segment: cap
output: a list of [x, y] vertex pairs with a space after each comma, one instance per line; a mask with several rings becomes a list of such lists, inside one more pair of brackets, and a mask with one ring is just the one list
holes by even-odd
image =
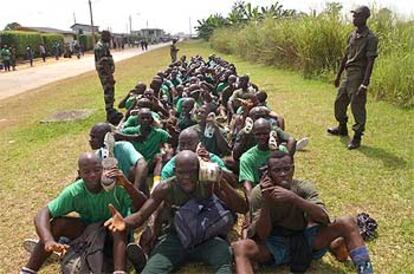
[[368, 18], [370, 15], [370, 9], [366, 6], [360, 6], [355, 9], [351, 10], [351, 13], [362, 14], [363, 14]]

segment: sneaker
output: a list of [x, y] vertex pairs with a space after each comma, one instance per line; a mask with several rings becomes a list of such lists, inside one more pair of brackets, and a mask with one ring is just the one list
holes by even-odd
[[304, 149], [309, 143], [309, 139], [308, 137], [304, 137], [297, 141], [296, 146], [296, 150], [299, 151]]
[[143, 251], [140, 245], [139, 245], [135, 243], [129, 243], [126, 248], [127, 256], [129, 261], [133, 266], [134, 268], [137, 273], [141, 273], [145, 266], [147, 261], [147, 257], [145, 253]]
[[277, 133], [275, 131], [271, 131], [270, 134], [268, 144], [269, 150], [272, 150], [273, 151], [278, 149], [277, 138], [276, 140]]
[[[104, 138], [104, 147], [107, 151], [108, 155], [108, 157], [114, 157], [114, 156], [115, 138], [111, 132], [107, 132]], [[102, 157], [105, 158], [107, 157]]]
[[348, 131], [346, 127], [342, 126], [337, 126], [339, 127], [332, 127], [327, 129], [327, 132], [332, 135], [339, 136], [348, 136]]
[[[40, 240], [34, 239], [25, 239], [23, 243], [23, 247], [27, 252], [32, 253], [34, 250], [39, 241]], [[60, 257], [58, 253], [54, 252], [50, 255], [49, 259], [53, 261], [58, 261]]]

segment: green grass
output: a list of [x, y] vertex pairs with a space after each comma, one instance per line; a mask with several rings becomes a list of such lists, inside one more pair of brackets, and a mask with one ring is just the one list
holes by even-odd
[[[262, 65], [249, 63], [233, 56], [223, 56], [236, 64], [239, 73], [249, 73], [253, 81], [270, 93], [269, 101], [274, 110], [285, 116], [287, 131], [297, 137], [309, 136], [311, 142], [306, 152], [298, 152], [296, 158], [296, 177], [314, 181], [332, 217], [366, 211], [379, 221], [379, 238], [369, 244], [372, 259], [377, 273], [413, 273], [414, 240], [413, 187], [414, 141], [413, 110], [400, 109], [386, 103], [368, 100], [368, 124], [362, 147], [355, 151], [347, 151], [346, 146], [347, 140], [328, 136], [325, 132], [326, 127], [335, 124], [333, 113], [333, 103], [336, 91], [333, 87], [323, 82], [303, 79], [300, 73], [285, 71]], [[37, 210], [58, 194], [76, 175], [76, 163], [79, 153], [88, 149], [88, 132], [92, 124], [104, 119], [102, 90], [95, 71], [77, 77], [57, 82], [27, 93], [0, 102], [0, 117], [8, 120], [0, 123], [0, 159], [1, 163], [0, 190], [3, 212], [3, 221], [0, 225], [0, 257], [4, 258], [0, 269], [0, 273], [13, 273], [25, 263], [27, 255], [21, 246], [22, 240], [35, 235], [32, 219]], [[117, 98], [121, 97], [139, 80], [148, 83], [153, 75], [168, 64], [169, 56], [167, 47], [118, 63], [115, 77], [117, 81]], [[81, 122], [61, 123], [44, 125], [38, 122], [55, 111], [86, 108], [98, 110], [89, 118]], [[337, 262], [329, 254], [320, 262], [312, 264], [311, 273], [354, 273], [353, 267]], [[206, 43], [192, 42], [179, 45], [180, 53], [190, 56], [197, 54], [206, 56], [213, 51]], [[189, 265], [181, 273], [197, 273], [209, 271], [206, 267]], [[55, 264], [44, 267], [42, 273], [57, 273], [57, 268]], [[275, 272], [266, 268], [264, 272]], [[288, 273], [284, 267], [282, 273]]]

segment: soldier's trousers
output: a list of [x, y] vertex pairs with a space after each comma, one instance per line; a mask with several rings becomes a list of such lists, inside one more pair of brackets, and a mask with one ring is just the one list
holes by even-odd
[[361, 94], [357, 95], [358, 88], [359, 88], [363, 80], [364, 72], [358, 69], [359, 70], [347, 70], [344, 80], [340, 84], [335, 102], [335, 117], [339, 124], [345, 125], [348, 121], [347, 112], [347, 108], [350, 103], [351, 105], [351, 110], [354, 117], [355, 123], [352, 128], [357, 135], [362, 135], [365, 129], [366, 117], [366, 102], [367, 96], [366, 92], [362, 92]]
[[105, 109], [107, 112], [113, 110], [114, 108], [114, 93], [115, 93], [113, 77], [112, 75], [103, 75], [100, 73], [98, 73], [104, 92], [104, 95]]

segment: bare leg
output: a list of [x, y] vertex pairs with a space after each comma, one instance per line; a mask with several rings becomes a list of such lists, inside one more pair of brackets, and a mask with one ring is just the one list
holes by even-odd
[[112, 232], [111, 235], [113, 239], [113, 253], [114, 271], [125, 271], [126, 269], [126, 242], [127, 244], [126, 236], [126, 232]]
[[[64, 217], [62, 218], [58, 218], [51, 221], [51, 228], [52, 234], [55, 240], [59, 240], [59, 237], [64, 236], [72, 240], [73, 240], [80, 236], [85, 229], [86, 225], [81, 222], [79, 218], [74, 218]], [[26, 267], [31, 269], [37, 272], [41, 267], [46, 259], [50, 256], [51, 252], [46, 252], [44, 248], [44, 243], [40, 240], [34, 249], [27, 264], [26, 263]]]
[[236, 268], [236, 273], [250, 274], [254, 274], [253, 264], [254, 262], [263, 263], [268, 262], [272, 258], [270, 253], [266, 246], [262, 243], [258, 243], [250, 239], [242, 240], [236, 242], [232, 244]]
[[320, 230], [318, 234], [315, 239], [314, 245], [314, 249], [318, 250], [329, 246], [331, 242], [340, 237], [343, 237], [348, 250], [350, 251], [356, 248], [366, 246], [360, 234], [355, 218], [351, 217], [339, 217], [335, 222]]

